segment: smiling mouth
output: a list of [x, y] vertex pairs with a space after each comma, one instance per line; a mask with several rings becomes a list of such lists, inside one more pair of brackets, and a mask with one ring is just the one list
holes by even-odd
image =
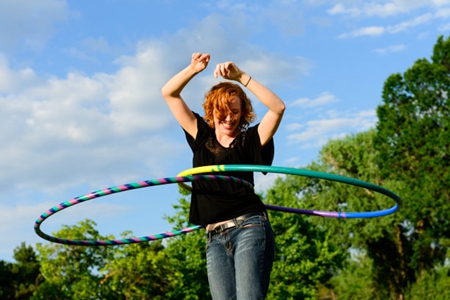
[[231, 129], [235, 124], [235, 122], [221, 122], [221, 123], [225, 128], [229, 128]]

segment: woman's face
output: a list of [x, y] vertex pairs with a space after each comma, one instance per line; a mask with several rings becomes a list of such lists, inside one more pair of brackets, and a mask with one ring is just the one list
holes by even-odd
[[231, 96], [230, 101], [230, 105], [231, 113], [226, 116], [224, 120], [220, 120], [216, 117], [215, 110], [213, 114], [214, 116], [214, 120], [215, 130], [222, 134], [229, 136], [234, 137], [238, 135], [240, 131], [239, 127], [242, 113], [241, 108], [241, 99], [236, 96]]

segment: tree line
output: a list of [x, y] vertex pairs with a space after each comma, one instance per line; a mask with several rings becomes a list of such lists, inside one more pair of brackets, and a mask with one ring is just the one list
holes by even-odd
[[[307, 165], [305, 169], [342, 175], [377, 184], [396, 192], [404, 201], [398, 212], [381, 218], [365, 219], [332, 219], [270, 211], [269, 216], [276, 235], [277, 248], [268, 299], [421, 299], [445, 300], [450, 298], [450, 160], [450, 99], [450, 39], [439, 36], [430, 59], [419, 59], [402, 74], [392, 74], [385, 82], [382, 93], [382, 102], [377, 108], [378, 121], [375, 128], [337, 140], [331, 140], [322, 148], [318, 159]], [[14, 250], [14, 262], [0, 261], [0, 299], [210, 299], [206, 271], [204, 230], [166, 240], [112, 247], [85, 247], [54, 244], [38, 244], [33, 247], [23, 243]], [[318, 179], [289, 175], [279, 178], [261, 196], [266, 203], [283, 206], [334, 211], [372, 211], [392, 207], [392, 199], [366, 189]], [[114, 239], [99, 234], [92, 220], [84, 220], [73, 226], [64, 226], [54, 235], [70, 239]], [[176, 214], [167, 218], [174, 228], [188, 227], [188, 196], [180, 190], [181, 196], [176, 207]], [[122, 238], [132, 237], [132, 232], [124, 232]]]

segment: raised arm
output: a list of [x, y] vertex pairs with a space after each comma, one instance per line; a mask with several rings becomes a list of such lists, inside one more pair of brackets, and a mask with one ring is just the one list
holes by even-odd
[[193, 77], [205, 69], [210, 61], [210, 54], [193, 53], [191, 59], [191, 63], [189, 65], [174, 76], [164, 85], [161, 91], [163, 96], [167, 103], [172, 113], [178, 122], [182, 127], [187, 132], [193, 137], [195, 138], [197, 133], [197, 121], [194, 115], [181, 96], [181, 92]]
[[217, 65], [214, 73], [214, 77], [221, 76], [226, 79], [234, 80], [239, 82], [252, 92], [268, 109], [268, 110], [261, 120], [258, 128], [258, 132], [262, 146], [265, 145], [273, 136], [276, 132], [281, 121], [285, 110], [285, 104], [277, 95], [265, 86], [241, 70], [232, 62], [226, 62]]

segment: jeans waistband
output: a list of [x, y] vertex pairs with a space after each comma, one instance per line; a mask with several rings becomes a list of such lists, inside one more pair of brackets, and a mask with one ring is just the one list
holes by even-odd
[[251, 217], [256, 216], [267, 216], [265, 212], [259, 212], [257, 213], [248, 213], [237, 217], [225, 223], [218, 225], [212, 230], [207, 232], [208, 236], [210, 236], [210, 237], [223, 232], [229, 229], [234, 228], [240, 225], [246, 220]]

